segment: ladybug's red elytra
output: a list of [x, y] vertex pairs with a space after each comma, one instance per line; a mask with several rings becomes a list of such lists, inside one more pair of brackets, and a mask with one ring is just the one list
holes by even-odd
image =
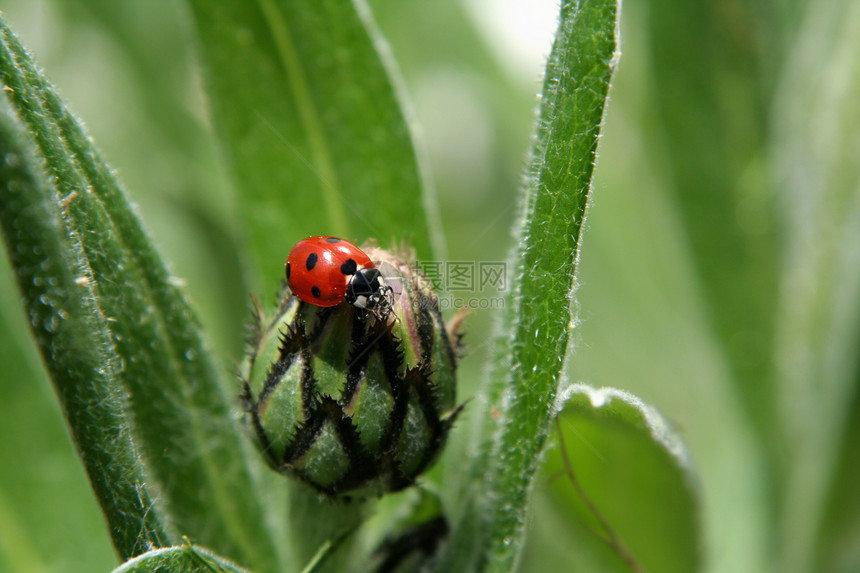
[[334, 307], [345, 301], [357, 308], [368, 310], [381, 319], [385, 319], [390, 311], [392, 290], [368, 256], [351, 242], [332, 236], [312, 236], [298, 242], [291, 251], [285, 265], [286, 277], [291, 291], [301, 300], [309, 304], [323, 308]]

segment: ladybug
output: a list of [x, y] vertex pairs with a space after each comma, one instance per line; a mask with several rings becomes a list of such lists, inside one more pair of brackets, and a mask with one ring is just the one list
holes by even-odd
[[390, 311], [392, 303], [392, 288], [386, 284], [381, 273], [365, 253], [348, 241], [333, 236], [313, 236], [299, 241], [290, 252], [285, 265], [286, 276], [290, 289], [300, 300], [315, 306], [325, 308], [337, 306], [345, 301], [357, 308], [372, 312], [378, 318], [384, 320]]

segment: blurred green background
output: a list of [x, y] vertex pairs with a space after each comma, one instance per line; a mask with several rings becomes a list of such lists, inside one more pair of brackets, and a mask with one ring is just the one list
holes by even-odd
[[[860, 571], [860, 492], [852, 478], [858, 459], [857, 349], [858, 297], [860, 110], [860, 43], [849, 27], [860, 20], [860, 2], [828, 3], [652, 0], [622, 6], [622, 58], [611, 94], [582, 253], [578, 292], [579, 326], [569, 380], [629, 390], [660, 409], [684, 437], [696, 469], [703, 522], [702, 563], [707, 571]], [[0, 0], [4, 16], [88, 128], [128, 189], [150, 234], [187, 288], [225, 370], [232, 372], [240, 359], [249, 295], [241, 280], [241, 231], [233, 217], [229, 179], [209, 130], [187, 8], [178, 0]], [[504, 0], [370, 0], [371, 6], [400, 67], [437, 188], [450, 261], [504, 261], [507, 256], [543, 65], [554, 26], [555, 1]], [[116, 565], [109, 539], [33, 345], [5, 257], [0, 275], [0, 437], [0, 572], [108, 571]], [[538, 480], [523, 571], [625, 570], [598, 550], [550, 471]], [[469, 319], [469, 353], [461, 369], [461, 397], [472, 395], [483, 372], [493, 312], [479, 309]], [[641, 529], [661, 529], [660, 509]], [[456, 293], [486, 299], [492, 292]]]

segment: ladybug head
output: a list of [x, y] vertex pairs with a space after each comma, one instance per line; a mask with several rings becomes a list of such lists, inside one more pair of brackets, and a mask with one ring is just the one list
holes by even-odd
[[380, 271], [375, 268], [364, 268], [354, 274], [348, 286], [345, 300], [357, 308], [364, 309], [371, 312], [380, 320], [385, 320], [391, 311], [393, 290], [386, 282]]

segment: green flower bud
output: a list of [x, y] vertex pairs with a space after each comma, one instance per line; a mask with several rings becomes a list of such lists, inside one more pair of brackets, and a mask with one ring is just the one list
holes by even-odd
[[430, 281], [405, 260], [373, 247], [365, 249], [393, 291], [391, 311], [385, 318], [346, 303], [324, 309], [301, 301], [284, 287], [278, 312], [270, 321], [257, 309], [248, 358], [243, 366], [243, 400], [250, 425], [269, 464], [278, 471], [299, 478], [326, 495], [375, 495], [408, 487], [435, 460], [461, 407], [455, 407], [455, 370], [460, 337], [454, 330], [449, 336]]

